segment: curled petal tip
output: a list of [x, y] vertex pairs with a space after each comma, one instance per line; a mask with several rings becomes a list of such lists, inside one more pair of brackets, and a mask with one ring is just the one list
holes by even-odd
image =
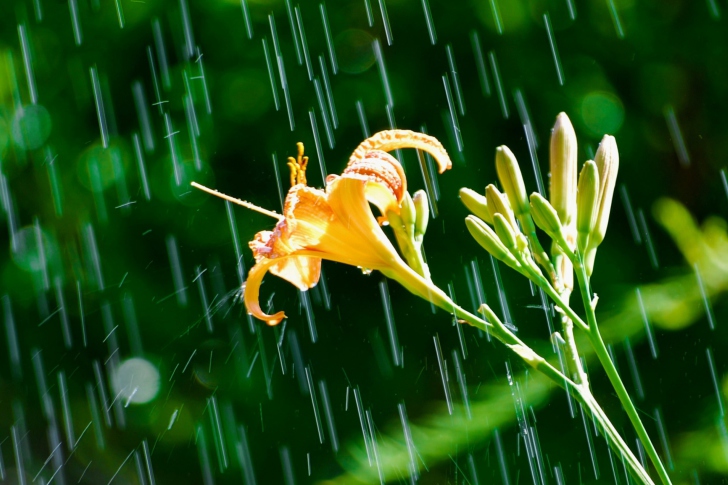
[[435, 159], [438, 165], [438, 173], [442, 173], [452, 167], [452, 163], [449, 156], [441, 143], [434, 137], [421, 133], [405, 130], [386, 130], [377, 133], [362, 142], [355, 150], [350, 158], [349, 164], [353, 163], [356, 159], [363, 158], [370, 150], [379, 150], [387, 152], [401, 148], [416, 148], [430, 153]]
[[270, 326], [275, 326], [282, 322], [285, 318], [287, 318], [284, 312], [280, 311], [273, 315], [270, 315], [268, 319], [263, 319], [269, 327]]

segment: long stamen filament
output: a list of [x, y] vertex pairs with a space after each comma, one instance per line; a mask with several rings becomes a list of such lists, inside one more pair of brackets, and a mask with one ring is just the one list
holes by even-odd
[[213, 189], [211, 189], [195, 182], [191, 182], [191, 186], [215, 196], [257, 212], [279, 220], [285, 220], [284, 216], [275, 212], [260, 207], [249, 202], [234, 198]]

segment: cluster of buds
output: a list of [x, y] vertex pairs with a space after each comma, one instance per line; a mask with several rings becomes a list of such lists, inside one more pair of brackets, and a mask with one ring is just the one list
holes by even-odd
[[387, 217], [388, 223], [392, 228], [398, 245], [410, 267], [427, 280], [431, 280], [429, 269], [424, 259], [422, 251], [422, 245], [429, 219], [429, 201], [425, 190], [418, 190], [413, 197], [405, 191], [401, 201], [399, 215], [394, 211], [387, 211]]
[[[537, 192], [528, 197], [518, 163], [512, 152], [505, 146], [496, 148], [496, 170], [505, 195], [493, 185], [487, 185], [484, 196], [468, 188], [461, 189], [460, 196], [464, 204], [472, 213], [466, 219], [467, 228], [476, 241], [493, 256], [533, 280], [542, 278], [540, 266], [546, 271], [554, 287], [563, 292], [573, 289], [573, 263], [582, 264], [590, 276], [592, 272], [597, 248], [605, 236], [618, 168], [618, 153], [614, 136], [604, 135], [594, 161], [586, 161], [577, 180], [577, 142], [573, 126], [565, 113], [559, 113], [552, 133], [550, 149], [551, 179], [550, 201]], [[535, 231], [536, 226], [543, 230], [553, 241], [551, 259], [543, 250]]]
[[486, 187], [485, 196], [466, 188], [460, 190], [461, 201], [475, 214], [467, 217], [466, 222], [469, 231], [476, 241], [495, 257], [514, 269], [530, 277], [542, 274], [536, 262], [542, 265], [549, 274], [553, 274], [553, 267], [535, 235], [535, 229], [528, 197], [518, 163], [512, 152], [505, 146], [496, 148], [496, 166], [499, 178], [505, 194], [492, 184]]

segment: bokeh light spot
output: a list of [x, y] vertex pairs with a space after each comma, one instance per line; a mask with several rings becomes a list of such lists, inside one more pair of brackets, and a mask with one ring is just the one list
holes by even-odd
[[584, 124], [593, 135], [600, 136], [604, 134], [616, 134], [622, 125], [624, 120], [624, 108], [620, 99], [615, 95], [611, 93], [603, 91], [594, 91], [589, 93], [582, 99], [580, 113]]
[[84, 151], [78, 162], [78, 174], [79, 180], [83, 186], [90, 190], [97, 192], [102, 191], [106, 189], [116, 182], [118, 178], [124, 177], [125, 171], [129, 163], [130, 154], [127, 149], [123, 141], [117, 139], [113, 139], [107, 149], [103, 147], [100, 142], [97, 142]]
[[46, 108], [41, 105], [28, 105], [18, 109], [13, 120], [12, 129], [13, 138], [16, 145], [25, 150], [31, 150], [39, 148], [44, 144], [51, 132], [52, 123], [50, 115]]
[[15, 250], [11, 252], [12, 258], [16, 265], [20, 268], [30, 273], [38, 272], [44, 269], [43, 258], [39, 249], [39, 242], [43, 240], [43, 236], [42, 231], [38, 230], [35, 226], [27, 226], [18, 230], [14, 235], [14, 240]]
[[272, 100], [271, 88], [267, 73], [259, 69], [248, 69], [227, 76], [223, 79], [221, 93], [223, 100], [220, 104], [226, 117], [237, 122], [253, 122], [265, 114], [270, 108]]
[[339, 65], [342, 71], [351, 74], [358, 74], [366, 71], [374, 64], [375, 60], [372, 44], [374, 39], [370, 34], [362, 30], [356, 29], [349, 29], [339, 34], [335, 40], [335, 46]]
[[160, 386], [160, 377], [158, 369], [147, 360], [140, 358], [131, 358], [122, 362], [116, 370], [114, 377], [114, 387], [116, 392], [124, 405], [131, 403], [136, 404], [142, 404], [147, 403], [154, 399], [158, 393]]

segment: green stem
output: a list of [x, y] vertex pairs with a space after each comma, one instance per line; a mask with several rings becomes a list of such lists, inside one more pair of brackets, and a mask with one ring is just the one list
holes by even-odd
[[[625, 458], [633, 475], [647, 485], [654, 484], [647, 472], [614, 427], [591, 393], [587, 384], [578, 385], [564, 375], [544, 359], [539, 356], [535, 359], [528, 359], [527, 363], [550, 379], [555, 384], [564, 389], [589, 411], [606, 435], [609, 446], [617, 453]], [[523, 358], [522, 353], [517, 351], [517, 347], [529, 349], [524, 343], [509, 331], [501, 324], [490, 325], [478, 317], [471, 314], [453, 303], [451, 309], [443, 308], [452, 312], [458, 317], [478, 328], [488, 331], [502, 342], [509, 346], [519, 357]]]
[[571, 321], [576, 323], [581, 329], [588, 331], [588, 326], [574, 310], [570, 307], [568, 303], [563, 300], [561, 296], [546, 278], [541, 273], [537, 272], [524, 262], [521, 262], [522, 266], [524, 267], [526, 272], [525, 275], [538, 286], [553, 300], [556, 305]]
[[[561, 320], [566, 356], [573, 373], [573, 377], [577, 383], [582, 384], [588, 387], [589, 383], [588, 377], [582, 366], [579, 356], [573, 329], [574, 325], [572, 320], [564, 314], [561, 314]], [[568, 302], [570, 294], [570, 290], [564, 290], [561, 294], [563, 301]]]
[[379, 270], [385, 275], [397, 281], [414, 294], [432, 303], [462, 320], [489, 333], [506, 345], [528, 364], [551, 380], [555, 384], [564, 389], [588, 409], [590, 413], [603, 429], [608, 438], [608, 444], [616, 452], [625, 457], [633, 474], [648, 485], [653, 485], [652, 480], [611, 423], [606, 415], [594, 399], [587, 385], [580, 385], [575, 383], [544, 359], [537, 354], [503, 325], [496, 317], [490, 323], [472, 314], [456, 304], [437, 286], [425, 279], [411, 268], [403, 263]]
[[609, 354], [599, 331], [594, 310], [591, 304], [591, 294], [589, 278], [580, 258], [575, 267], [589, 328], [587, 334], [598, 358], [616, 392], [618, 397], [650, 459], [654, 466], [663, 484], [667, 485], [671, 484], [668, 474], [652, 442], [624, 385]]
[[[575, 341], [573, 329], [574, 325], [573, 321], [562, 312], [560, 318], [562, 326], [563, 338], [565, 345], [566, 360], [570, 370], [572, 378], [579, 384], [589, 387], [588, 377], [583, 368], [579, 356]], [[554, 267], [556, 278], [552, 278], [551, 285], [559, 296], [559, 301], [568, 306], [572, 290], [570, 287], [556, 282], [564, 281], [565, 276], [562, 272], [564, 265], [556, 263]], [[571, 273], [569, 276], [573, 279], [573, 274], [572, 265], [570, 265], [567, 271]]]
[[550, 278], [554, 279], [557, 271], [541, 245], [536, 233], [536, 229], [530, 213], [526, 213], [519, 216], [518, 218], [531, 246], [531, 251], [537, 263], [541, 265], [547, 272]]

